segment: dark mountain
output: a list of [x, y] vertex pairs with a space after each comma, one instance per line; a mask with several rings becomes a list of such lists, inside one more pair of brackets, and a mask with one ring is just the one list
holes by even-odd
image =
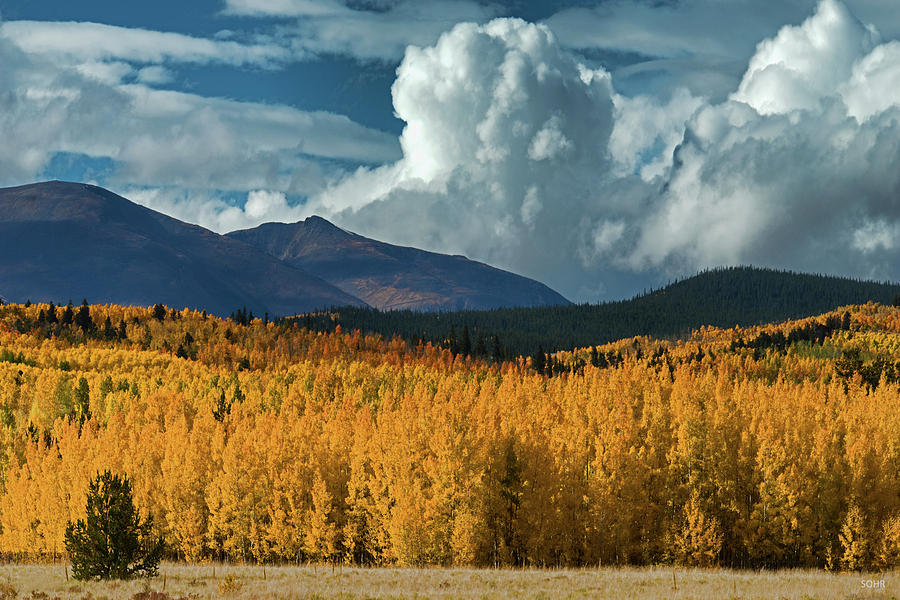
[[160, 303], [179, 308], [187, 306], [223, 315], [243, 306], [258, 314], [289, 315], [335, 305], [363, 305], [361, 301], [313, 275], [286, 264], [249, 245], [182, 222], [136, 204], [96, 186], [55, 181], [0, 190], [0, 288], [12, 301], [75, 301], [111, 302], [127, 305], [146, 305]]
[[462, 257], [440, 254], [409, 247], [397, 246], [373, 240], [339, 228], [321, 217], [312, 217], [294, 224], [268, 223], [252, 229], [229, 233], [229, 237], [251, 244], [281, 260], [318, 276], [372, 306], [384, 310], [410, 309], [420, 311], [478, 309], [518, 306], [568, 305], [569, 301], [542, 283]]
[[531, 354], [540, 346], [546, 351], [590, 346], [640, 335], [663, 337], [684, 336], [703, 325], [725, 327], [754, 325], [820, 314], [841, 306], [872, 301], [889, 304], [900, 294], [900, 284], [876, 282], [747, 267], [733, 267], [708, 271], [629, 300], [593, 305], [575, 305], [432, 314], [423, 314], [412, 311], [382, 312], [372, 309], [346, 308], [335, 312], [336, 318], [317, 316], [304, 317], [303, 322], [316, 329], [329, 330], [339, 323], [346, 332], [357, 329], [389, 336], [396, 334], [409, 340], [422, 340], [449, 345], [452, 337], [459, 343], [467, 327], [473, 349], [478, 337], [484, 338], [488, 352], [495, 336], [507, 351], [516, 354]]

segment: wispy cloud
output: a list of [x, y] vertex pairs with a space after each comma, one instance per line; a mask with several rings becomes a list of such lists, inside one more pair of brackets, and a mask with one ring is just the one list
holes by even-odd
[[199, 38], [177, 33], [163, 32], [85, 22], [8, 21], [0, 24], [0, 37], [7, 40], [26, 53], [48, 56], [58, 61], [85, 63], [104, 61], [125, 61], [141, 63], [160, 63], [171, 62], [266, 67], [279, 64], [291, 57], [289, 50], [275, 44], [249, 45], [233, 41]]
[[291, 48], [295, 56], [326, 55], [344, 55], [363, 60], [397, 61], [401, 59], [406, 48], [411, 45], [424, 46], [433, 44], [441, 34], [460, 22], [484, 22], [497, 15], [500, 8], [494, 4], [484, 4], [468, 0], [402, 0], [386, 2], [362, 2], [348, 3], [335, 0], [226, 0], [226, 12], [233, 15], [279, 17], [291, 20], [278, 26], [275, 37]]
[[231, 15], [260, 16], [297, 17], [306, 16], [327, 16], [344, 15], [352, 11], [343, 3], [336, 0], [226, 0], [224, 12]]
[[[130, 66], [118, 61], [62, 65], [45, 54], [27, 53], [7, 38], [0, 36], [0, 139], [0, 184], [26, 183], [39, 175], [57, 152], [111, 159], [114, 165], [105, 182], [117, 185], [178, 186], [193, 190], [237, 190], [269, 189], [303, 196], [316, 192], [344, 171], [342, 164], [379, 163], [396, 159], [400, 152], [396, 137], [363, 126], [342, 115], [321, 111], [303, 111], [284, 105], [236, 101], [148, 87], [142, 83], [123, 84], [120, 80]], [[165, 79], [166, 71], [144, 67], [137, 79], [157, 83]]]

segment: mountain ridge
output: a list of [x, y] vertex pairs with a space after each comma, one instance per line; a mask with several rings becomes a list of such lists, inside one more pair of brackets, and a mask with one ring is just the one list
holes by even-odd
[[459, 255], [449, 255], [374, 240], [344, 229], [319, 216], [312, 216], [295, 223], [267, 223], [251, 229], [236, 231], [225, 235], [253, 245], [277, 258], [314, 274], [372, 306], [384, 310], [410, 309], [427, 311], [499, 308], [503, 306], [571, 305], [567, 299], [542, 283]]
[[251, 246], [146, 208], [100, 187], [80, 183], [53, 181], [0, 189], [0, 286], [11, 300], [57, 300], [88, 298], [109, 302], [138, 305], [161, 303], [176, 307], [186, 306], [224, 315], [243, 305], [255, 312], [287, 315], [337, 305], [361, 305], [365, 303], [311, 274], [277, 260]]

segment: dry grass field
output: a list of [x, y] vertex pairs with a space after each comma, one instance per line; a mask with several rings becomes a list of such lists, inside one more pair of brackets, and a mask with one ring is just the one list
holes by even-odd
[[799, 570], [764, 572], [695, 569], [674, 571], [670, 568], [611, 568], [575, 570], [537, 570], [415, 569], [392, 568], [377, 569], [314, 567], [272, 567], [220, 565], [189, 566], [165, 563], [156, 579], [121, 582], [67, 582], [63, 565], [8, 565], [0, 567], [0, 599], [13, 598], [32, 600], [161, 600], [223, 598], [246, 599], [348, 600], [379, 599], [443, 599], [470, 598], [490, 600], [580, 598], [620, 600], [657, 599], [733, 600], [737, 599], [808, 600], [814, 599], [829, 600], [900, 597], [900, 573], [866, 574], [834, 574], [821, 571]]

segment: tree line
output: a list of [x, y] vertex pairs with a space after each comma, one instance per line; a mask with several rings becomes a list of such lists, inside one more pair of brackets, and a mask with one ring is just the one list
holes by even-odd
[[[539, 347], [548, 352], [601, 344], [635, 336], [678, 337], [689, 336], [692, 330], [707, 325], [722, 327], [747, 326], [798, 318], [823, 313], [844, 305], [861, 304], [872, 301], [890, 305], [900, 294], [900, 285], [888, 282], [878, 282], [748, 267], [731, 267], [705, 271], [692, 278], [674, 282], [659, 290], [650, 290], [629, 300], [595, 304], [432, 313], [412, 311], [380, 311], [370, 308], [342, 307], [296, 318], [302, 326], [319, 331], [333, 331], [337, 325], [350, 332], [355, 329], [388, 337], [398, 335], [413, 344], [423, 341], [443, 346], [457, 353], [485, 356], [531, 356]], [[465, 345], [462, 335], [468, 329], [471, 344]], [[480, 353], [477, 343], [479, 339], [485, 341]]]

